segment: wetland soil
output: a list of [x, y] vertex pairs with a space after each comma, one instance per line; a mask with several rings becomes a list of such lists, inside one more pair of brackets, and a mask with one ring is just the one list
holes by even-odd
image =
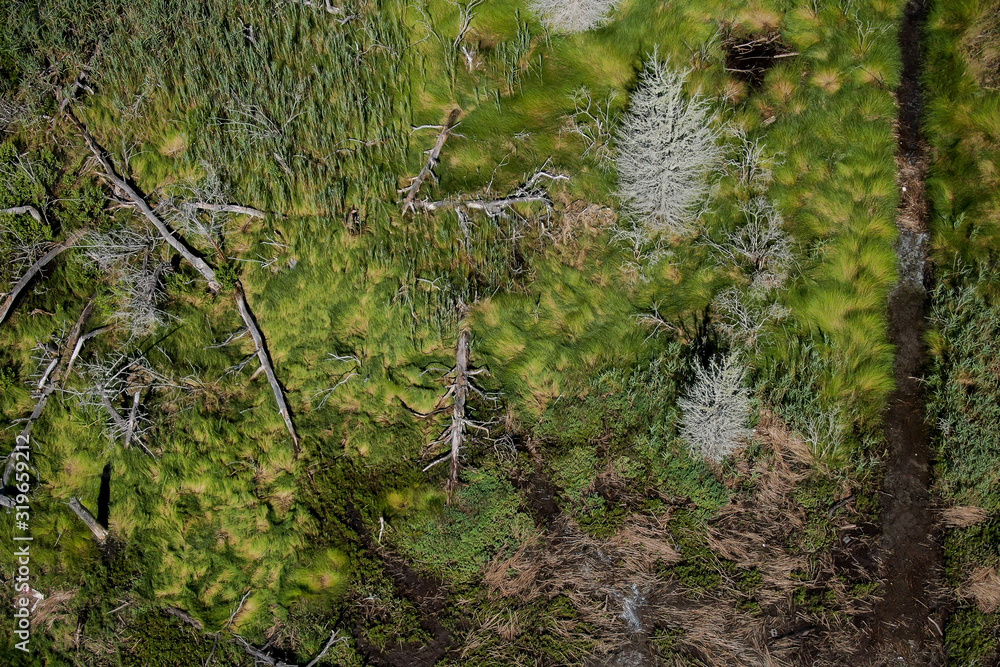
[[927, 422], [923, 376], [927, 355], [924, 340], [926, 326], [928, 263], [927, 249], [929, 208], [924, 184], [929, 157], [921, 130], [924, 102], [921, 84], [924, 28], [930, 0], [910, 0], [905, 9], [899, 37], [903, 66], [901, 83], [898, 92], [898, 162], [901, 199], [897, 222], [900, 233], [898, 244], [899, 281], [889, 298], [889, 336], [896, 350], [894, 365], [895, 389], [890, 396], [884, 420], [887, 449], [883, 482], [881, 556], [884, 591], [871, 619], [870, 636], [863, 651], [873, 664], [918, 665], [943, 665], [940, 606], [935, 598], [942, 560], [936, 533], [936, 514], [931, 495], [931, 427]]

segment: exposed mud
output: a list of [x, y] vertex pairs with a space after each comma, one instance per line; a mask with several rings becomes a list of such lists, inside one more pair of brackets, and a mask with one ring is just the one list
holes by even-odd
[[924, 340], [926, 325], [928, 263], [927, 240], [929, 209], [924, 180], [929, 157], [921, 131], [924, 102], [921, 84], [923, 31], [929, 6], [929, 0], [910, 0], [905, 8], [899, 36], [903, 67], [898, 96], [898, 160], [900, 193], [898, 258], [900, 278], [889, 300], [889, 337], [896, 349], [894, 368], [896, 388], [890, 396], [884, 420], [887, 448], [883, 486], [881, 552], [884, 591], [873, 613], [870, 636], [861, 656], [874, 664], [917, 665], [944, 665], [941, 637], [943, 622], [934, 595], [943, 557], [935, 535], [936, 515], [930, 494], [931, 474], [931, 429], [927, 421], [922, 377], [927, 355]]

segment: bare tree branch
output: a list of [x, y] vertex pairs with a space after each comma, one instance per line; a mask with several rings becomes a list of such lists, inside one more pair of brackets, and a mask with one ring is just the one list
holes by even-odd
[[239, 312], [245, 323], [255, 344], [258, 357], [270, 384], [281, 415], [297, 451], [299, 440], [285, 398], [284, 392], [278, 380], [273, 368], [264, 338], [246, 301], [245, 295], [241, 284], [237, 282], [235, 290], [235, 295]]
[[100, 524], [86, 507], [84, 507], [76, 497], [72, 497], [69, 502], [69, 506], [76, 515], [84, 522], [94, 535], [98, 543], [103, 546], [108, 537], [108, 531]]
[[461, 108], [455, 108], [451, 112], [446, 123], [441, 128], [434, 145], [429, 152], [427, 161], [409, 186], [402, 191], [406, 193], [403, 202], [403, 213], [416, 210], [414, 202], [420, 188], [425, 180], [429, 177], [437, 180], [432, 171], [439, 163], [440, 154], [444, 144], [455, 126], [461, 114]]
[[74, 245], [85, 234], [87, 230], [77, 230], [64, 241], [50, 250], [33, 264], [16, 283], [0, 307], [0, 324], [5, 320], [20, 292], [29, 284], [33, 277], [57, 256]]

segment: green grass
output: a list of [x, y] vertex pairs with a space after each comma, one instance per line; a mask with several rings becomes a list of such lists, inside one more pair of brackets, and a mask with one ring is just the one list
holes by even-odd
[[[762, 2], [747, 10], [730, 1], [625, 2], [605, 28], [573, 36], [548, 35], [523, 3], [500, 1], [481, 6], [466, 41], [477, 46], [480, 68], [470, 73], [459, 55], [454, 68], [414, 7], [376, 2], [343, 27], [305, 5], [221, 0], [109, 5], [89, 14], [80, 2], [45, 3], [35, 17], [16, 4], [11, 22], [25, 28], [3, 38], [27, 78], [58, 54], [70, 81], [101, 38], [93, 89], [77, 110], [138, 184], [149, 193], [204, 172], [204, 161], [219, 169], [233, 201], [268, 210], [268, 219], [228, 230], [226, 252], [241, 259], [277, 257], [273, 270], [243, 263], [241, 275], [303, 437], [303, 456], [296, 458], [264, 379], [223, 374], [253, 351], [246, 337], [222, 349], [205, 349], [241, 326], [227, 298], [209, 298], [187, 269], [171, 279], [168, 308], [176, 320], [151, 340], [133, 342], [176, 378], [193, 375], [200, 390], [187, 397], [165, 392], [152, 398], [157, 461], [107, 441], [69, 395], [53, 400], [36, 432], [41, 480], [35, 523], [43, 577], [69, 586], [99, 555], [63, 502], [73, 494], [94, 508], [103, 463], [113, 463], [111, 524], [121, 538], [142, 546], [144, 597], [185, 608], [213, 630], [221, 629], [247, 590], [252, 590], [232, 628], [262, 645], [266, 629], [329, 611], [375, 580], [363, 547], [386, 518], [388, 542], [426, 570], [472, 586], [483, 563], [528, 535], [523, 502], [487, 443], [470, 445], [462, 489], [453, 508], [441, 504], [444, 465], [424, 474], [423, 448], [440, 434], [446, 415], [424, 418], [445, 391], [437, 368], [452, 366], [460, 300], [471, 305], [472, 364], [490, 370], [483, 387], [500, 392], [508, 423], [547, 443], [558, 483], [570, 494], [586, 491], [578, 460], [620, 464], [630, 484], [693, 500], [706, 515], [726, 500], [725, 491], [704, 463], [692, 460], [674, 430], [676, 396], [687, 380], [693, 356], [714, 352], [719, 341], [697, 332], [714, 294], [733, 280], [691, 241], [676, 242], [666, 260], [631, 272], [632, 253], [610, 242], [607, 228], [571, 229], [559, 240], [565, 204], [575, 199], [615, 207], [615, 174], [582, 155], [583, 143], [565, 131], [574, 91], [585, 85], [599, 101], [616, 91], [615, 111], [623, 109], [649, 52], [693, 67], [688, 87], [712, 99], [725, 123], [762, 139], [775, 166], [770, 190], [795, 242], [799, 267], [780, 299], [793, 313], [749, 360], [759, 403], [775, 408], [801, 433], [816, 416], [837, 408], [846, 427], [828, 448], [835, 465], [854, 466], [848, 454], [869, 445], [891, 383], [891, 352], [885, 333], [885, 298], [895, 278], [893, 98], [898, 66], [893, 28], [900, 2], [871, 3], [847, 13], [835, 2], [811, 16], [808, 2]], [[425, 185], [422, 197], [508, 192], [545, 163], [571, 180], [550, 185], [557, 208], [552, 220], [523, 209], [524, 221], [474, 218], [467, 247], [454, 213], [402, 217], [395, 189], [420, 168], [435, 131], [409, 132], [409, 126], [441, 122], [457, 104], [463, 120], [444, 148], [437, 186]], [[0, 331], [1, 365], [27, 378], [31, 347], [77, 317], [95, 276], [73, 258], [53, 270], [48, 293], [26, 300]], [[727, 21], [757, 29], [774, 24], [798, 56], [781, 61], [753, 94], [726, 73], [714, 32]], [[94, 219], [96, 185], [81, 173], [80, 145], [67, 134], [58, 153], [68, 182], [16, 195], [36, 203], [73, 191], [83, 204], [57, 212], [66, 228]], [[703, 226], [708, 231], [728, 227], [743, 193], [732, 175], [720, 175]], [[653, 335], [631, 316], [653, 308], [692, 335], [682, 346], [668, 334]], [[21, 384], [4, 389], [2, 415], [7, 423], [29, 412], [33, 401]], [[436, 0], [426, 10], [446, 44], [455, 36], [456, 9]], [[597, 532], [613, 530], [618, 514], [583, 504], [573, 510]], [[114, 334], [94, 340], [88, 359], [132, 343]], [[859, 20], [886, 30], [866, 49], [856, 42]], [[544, 632], [534, 649], [565, 659], [557, 641]], [[50, 635], [65, 639], [76, 627], [63, 619]], [[319, 629], [295, 646], [318, 649]], [[56, 313], [52, 319], [28, 315], [34, 306]], [[595, 443], [608, 432], [613, 444], [600, 450]], [[497, 416], [476, 403], [476, 417]], [[28, 130], [17, 140], [42, 142]], [[122, 148], [135, 146], [126, 166]]]

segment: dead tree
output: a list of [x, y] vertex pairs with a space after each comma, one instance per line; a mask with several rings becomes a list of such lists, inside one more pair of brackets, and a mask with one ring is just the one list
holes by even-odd
[[428, 178], [436, 180], [433, 170], [439, 163], [440, 154], [446, 141], [461, 115], [461, 109], [456, 108], [451, 111], [446, 122], [441, 128], [434, 145], [428, 153], [428, 158], [423, 167], [407, 188], [399, 192], [405, 193], [402, 209], [403, 213], [415, 211], [415, 199], [424, 181]]
[[[122, 192], [157, 230], [163, 238], [183, 256], [207, 281], [211, 290], [217, 294], [222, 288], [213, 268], [200, 257], [195, 254], [156, 214], [141, 195], [116, 173], [108, 156], [79, 120], [67, 109], [67, 115], [77, 128], [103, 169], [104, 175], [118, 190]], [[280, 412], [297, 451], [299, 440], [285, 398], [283, 389], [277, 380], [263, 336], [247, 303], [240, 283], [237, 279], [234, 286], [235, 297], [239, 311], [251, 332], [262, 367], [267, 375]]]
[[472, 382], [470, 378], [485, 372], [485, 369], [470, 370], [469, 365], [471, 332], [467, 327], [463, 327], [460, 332], [456, 348], [456, 366], [447, 374], [453, 378], [444, 397], [440, 400], [439, 405], [451, 397], [451, 422], [439, 438], [432, 443], [429, 448], [433, 448], [440, 444], [447, 444], [448, 452], [425, 467], [424, 472], [445, 461], [450, 461], [450, 469], [446, 489], [450, 501], [451, 494], [457, 488], [460, 463], [460, 457], [464, 449], [468, 429], [473, 428], [488, 432], [486, 426], [482, 423], [469, 419], [467, 413], [467, 402], [471, 391], [490, 401], [496, 401], [497, 397], [483, 392]]
[[84, 522], [94, 535], [99, 545], [103, 545], [107, 540], [109, 533], [95, 518], [89, 510], [81, 504], [79, 500], [75, 497], [70, 497], [69, 506], [76, 515]]
[[0, 324], [5, 320], [19, 294], [44, 267], [64, 251], [76, 244], [87, 230], [76, 230], [68, 238], [48, 251], [29, 268], [16, 283], [0, 307]]
[[783, 226], [783, 218], [773, 203], [763, 197], [756, 197], [740, 206], [746, 222], [719, 241], [706, 237], [701, 243], [714, 249], [722, 259], [722, 264], [734, 265], [746, 270], [755, 288], [764, 291], [780, 288], [788, 278], [788, 273], [794, 263], [791, 240]]
[[[298, 665], [291, 663], [286, 663], [279, 659], [272, 657], [261, 650], [254, 647], [244, 639], [238, 635], [234, 635], [236, 640], [249, 655], [256, 661], [262, 662], [273, 667], [298, 667]], [[347, 639], [343, 637], [338, 637], [339, 631], [334, 629], [323, 648], [305, 667], [314, 667], [326, 654], [333, 645]]]
[[299, 445], [299, 439], [291, 417], [290, 411], [285, 400], [284, 392], [278, 380], [271, 363], [265, 340], [246, 301], [242, 286], [238, 281], [234, 289], [239, 312], [245, 323], [255, 344], [258, 357], [263, 368], [278, 404], [279, 411], [284, 421], [296, 449]]
[[693, 453], [717, 463], [734, 450], [741, 441], [751, 435], [753, 431], [747, 428], [751, 406], [750, 396], [745, 384], [746, 369], [734, 354], [719, 361], [713, 360], [706, 366], [697, 366], [695, 381], [678, 401], [682, 413], [680, 434], [688, 443]]
[[[82, 329], [94, 306], [94, 297], [91, 297], [68, 335], [64, 344], [46, 370], [39, 385], [39, 392], [36, 404], [16, 442], [30, 443], [30, 437], [33, 426], [38, 421], [49, 398], [68, 371], [69, 364], [63, 362], [71, 357], [72, 351], [77, 349], [80, 343]], [[7, 460], [2, 479], [2, 486], [6, 487], [14, 470], [14, 456], [10, 455]]]
[[189, 248], [166, 224], [153, 210], [144, 199], [130, 184], [117, 174], [108, 156], [85, 127], [68, 108], [65, 114], [76, 127], [103, 170], [103, 176], [138, 209], [143, 216], [153, 225], [164, 240], [172, 247], [200, 273], [208, 283], [210, 290], [218, 294], [223, 288], [211, 266]]
[[600, 26], [608, 22], [611, 11], [619, 4], [621, 0], [532, 0], [530, 4], [531, 8], [540, 18], [545, 27], [557, 33], [573, 33], [586, 31]]

